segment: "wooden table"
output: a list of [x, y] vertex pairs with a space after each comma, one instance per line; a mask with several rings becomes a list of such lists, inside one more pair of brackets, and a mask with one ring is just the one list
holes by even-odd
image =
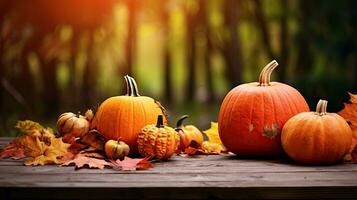
[[[45, 166], [37, 167], [27, 167], [23, 165], [23, 161], [15, 161], [10, 159], [0, 160], [0, 199], [11, 199], [16, 198], [23, 199], [24, 197], [40, 199], [44, 198], [57, 199], [111, 199], [115, 198], [130, 199], [134, 198], [139, 199], [147, 198], [160, 199], [230, 199], [234, 198], [241, 199], [316, 199], [320, 198], [351, 199], [357, 199], [357, 164], [343, 164], [332, 166], [298, 166], [288, 161], [274, 160], [256, 160], [240, 159], [231, 155], [214, 155], [210, 156], [185, 157], [176, 156], [169, 162], [154, 163], [154, 168], [146, 171], [115, 171], [111, 169], [100, 170], [92, 169], [86, 169], [74, 170], [74, 167]], [[0, 146], [3, 146], [9, 142], [10, 138], [0, 138]]]

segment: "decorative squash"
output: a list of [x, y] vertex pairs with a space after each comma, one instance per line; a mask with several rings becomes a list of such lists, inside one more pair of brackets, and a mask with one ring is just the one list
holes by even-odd
[[352, 132], [348, 124], [342, 117], [335, 113], [326, 113], [327, 101], [323, 100], [320, 100], [317, 105], [316, 112], [305, 112], [298, 114], [287, 121], [283, 128], [281, 137], [282, 145], [286, 153], [295, 161], [306, 164], [315, 164], [319, 165], [326, 164], [332, 164], [340, 161], [349, 150], [352, 142]]
[[278, 156], [282, 151], [280, 137], [282, 128], [286, 121], [294, 115], [306, 111], [310, 110], [303, 96], [295, 89], [288, 85], [277, 82], [270, 82], [270, 77], [273, 70], [277, 67], [278, 63], [274, 60], [265, 66], [262, 71], [259, 78], [259, 82], [254, 82], [240, 85], [231, 90], [224, 99], [220, 109], [218, 122], [219, 130], [219, 135], [225, 147], [230, 151], [238, 155], [249, 156]]
[[183, 123], [183, 121], [189, 117], [188, 115], [183, 115], [177, 122], [176, 129], [175, 129], [179, 134], [180, 138], [180, 142], [179, 149], [183, 150], [188, 147], [191, 143], [193, 141], [194, 141], [199, 145], [201, 145], [204, 139], [202, 134], [200, 130], [196, 127], [192, 125], [188, 125], [184, 126]]
[[143, 128], [139, 134], [138, 139], [138, 146], [139, 152], [143, 157], [151, 159], [155, 158], [161, 160], [166, 160], [172, 156], [176, 151], [180, 142], [179, 136], [173, 128], [163, 125], [163, 116], [159, 115], [157, 119], [157, 125], [147, 125]]
[[[149, 97], [139, 95], [135, 80], [129, 76], [124, 76], [127, 87], [127, 94], [124, 96], [120, 96], [112, 97], [104, 101], [100, 106], [96, 114], [92, 124], [92, 128], [96, 128], [107, 140], [111, 139], [115, 140], [119, 139], [129, 145], [132, 154], [137, 154], [137, 137], [142, 127], [148, 124], [154, 124], [158, 115], [166, 114], [163, 107], [153, 99]], [[164, 123], [166, 123], [166, 119], [165, 117]]]
[[71, 112], [67, 112], [60, 115], [57, 121], [56, 127], [59, 132], [62, 136], [66, 135], [70, 135], [76, 137], [81, 137], [85, 135], [89, 131], [92, 118], [93, 118], [93, 114], [92, 110], [87, 110], [84, 116], [83, 116], [79, 114], [77, 115]]
[[114, 159], [114, 160], [118, 159], [123, 160], [125, 156], [126, 156], [129, 154], [130, 150], [129, 146], [122, 141], [108, 140], [105, 144], [105, 152], [108, 158]]

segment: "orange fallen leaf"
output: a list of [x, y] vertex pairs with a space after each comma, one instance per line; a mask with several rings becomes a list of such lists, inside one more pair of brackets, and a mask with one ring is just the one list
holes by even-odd
[[4, 149], [1, 150], [0, 155], [0, 159], [8, 158], [11, 157], [11, 158], [16, 160], [18, 159], [25, 158], [26, 156], [24, 151], [23, 148], [19, 148], [18, 145], [13, 142], [9, 143]]
[[78, 154], [74, 159], [63, 164], [61, 165], [64, 166], [75, 165], [75, 169], [80, 169], [86, 166], [87, 166], [90, 168], [104, 169], [106, 166], [111, 167], [112, 167], [111, 163], [108, 162], [102, 159], [95, 158], [91, 157], [87, 157], [86, 155]]
[[120, 159], [118, 159], [115, 161], [111, 161], [115, 169], [126, 171], [145, 170], [153, 167], [150, 161], [146, 160], [147, 159], [142, 159], [125, 157], [124, 160], [120, 161]]
[[353, 139], [350, 151], [349, 152], [346, 156], [345, 159], [354, 163], [357, 163], [357, 94], [355, 94], [349, 93], [350, 97], [350, 98], [349, 102], [345, 103], [344, 104], [344, 108], [339, 112], [337, 113], [341, 116], [347, 121], [351, 128], [353, 133]]

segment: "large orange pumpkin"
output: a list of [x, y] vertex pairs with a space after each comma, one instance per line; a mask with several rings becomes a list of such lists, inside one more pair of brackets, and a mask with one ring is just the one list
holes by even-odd
[[[118, 96], [112, 97], [104, 101], [100, 106], [92, 123], [92, 128], [96, 128], [106, 139], [119, 140], [124, 142], [129, 145], [132, 154], [138, 153], [137, 150], [137, 138], [141, 128], [148, 124], [155, 124], [158, 115], [164, 115], [164, 108], [163, 108], [160, 103], [149, 97], [139, 95], [135, 80], [129, 76], [124, 76], [127, 87], [127, 94], [123, 96]], [[167, 122], [165, 117], [164, 122], [165, 124]]]
[[352, 132], [345, 119], [335, 113], [326, 113], [327, 101], [323, 100], [320, 100], [317, 105], [316, 112], [303, 112], [293, 117], [287, 121], [283, 128], [281, 137], [283, 147], [286, 153], [295, 161], [306, 164], [332, 164], [338, 161], [340, 161], [349, 150], [352, 142]]
[[291, 117], [300, 112], [309, 111], [308, 105], [303, 97], [297, 90], [290, 86], [279, 82], [270, 82], [270, 77], [273, 70], [277, 67], [278, 63], [274, 60], [265, 66], [262, 71], [259, 78], [259, 82], [254, 82], [240, 85], [231, 90], [224, 99], [220, 109], [218, 122], [220, 137], [225, 147], [230, 151], [238, 155], [249, 156], [278, 156], [282, 151], [280, 137], [281, 130], [286, 121]]

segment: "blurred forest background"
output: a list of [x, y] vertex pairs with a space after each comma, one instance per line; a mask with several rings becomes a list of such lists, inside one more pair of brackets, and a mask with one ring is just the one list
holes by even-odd
[[0, 136], [15, 136], [14, 125], [18, 119], [32, 119], [53, 127], [59, 114], [66, 111], [83, 112], [88, 108], [96, 109], [103, 100], [111, 96], [125, 94], [123, 75], [132, 75], [138, 83], [140, 94], [158, 99], [168, 109], [172, 126], [180, 114], [191, 114], [191, 122], [203, 129], [208, 128], [210, 121], [216, 121], [220, 103], [229, 90], [241, 83], [257, 81], [260, 71], [269, 61], [276, 59], [280, 64], [273, 74], [272, 79], [287, 83], [298, 89], [305, 97], [312, 110], [320, 97], [329, 100], [329, 111], [338, 111], [348, 99], [347, 91], [356, 92], [357, 66], [357, 1], [350, 0], [153, 0], [0, 0]]

